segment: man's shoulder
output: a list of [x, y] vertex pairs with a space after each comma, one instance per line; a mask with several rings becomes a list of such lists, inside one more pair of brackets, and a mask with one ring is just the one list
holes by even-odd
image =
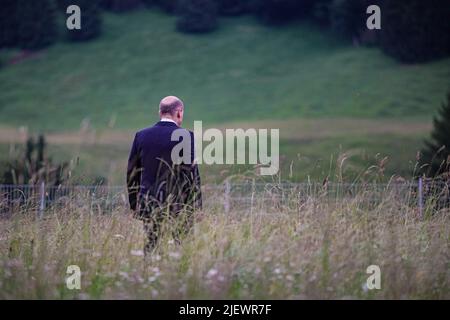
[[137, 134], [153, 130], [158, 127], [156, 125], [152, 125], [150, 126], [149, 126], [142, 128], [137, 131]]
[[194, 137], [194, 132], [188, 129], [181, 127], [175, 126], [165, 127], [157, 126], [155, 123], [155, 125], [140, 129], [135, 133], [136, 137], [140, 136], [160, 130], [163, 130], [172, 129], [168, 131], [171, 131], [180, 130], [188, 132], [191, 136], [192, 137]]
[[135, 135], [138, 136], [148, 133], [153, 132], [151, 131], [157, 130], [158, 127], [155, 125], [154, 125], [140, 129], [137, 131], [136, 131]]

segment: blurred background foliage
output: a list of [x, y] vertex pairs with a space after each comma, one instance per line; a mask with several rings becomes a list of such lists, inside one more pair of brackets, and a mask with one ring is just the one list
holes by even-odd
[[[25, 145], [26, 139], [17, 135], [17, 127], [23, 126], [34, 132], [45, 132], [49, 139], [48, 153], [62, 163], [67, 159], [75, 159], [80, 177], [103, 176], [116, 183], [123, 183], [123, 170], [133, 132], [157, 119], [156, 106], [163, 95], [176, 94], [186, 101], [186, 126], [192, 127], [192, 120], [204, 120], [205, 126], [280, 128], [283, 177], [301, 180], [311, 177], [320, 179], [340, 169], [337, 161], [345, 159], [345, 171], [354, 178], [373, 164], [378, 172], [407, 176], [416, 170], [417, 152], [423, 149], [423, 159], [430, 159], [430, 147], [435, 153], [443, 142], [434, 135], [428, 139], [432, 126], [431, 120], [445, 100], [450, 82], [450, 2], [445, 0], [421, 1], [374, 0], [82, 0], [2, 0], [0, 7], [0, 160], [7, 158], [12, 144]], [[67, 4], [78, 4], [82, 11], [82, 29], [70, 31], [65, 27]], [[382, 30], [366, 29], [367, 5], [380, 5], [382, 18]], [[220, 178], [253, 168], [203, 167], [206, 177]], [[436, 126], [448, 128], [448, 117], [436, 115], [440, 120]]]
[[[83, 32], [79, 32], [68, 38], [74, 40], [87, 40], [99, 35], [99, 27], [101, 23], [101, 13], [98, 8], [118, 13], [141, 9], [159, 7], [168, 13], [177, 15], [177, 29], [183, 32], [211, 32], [218, 27], [218, 15], [228, 16], [246, 14], [253, 14], [266, 24], [275, 26], [299, 19], [309, 19], [321, 25], [329, 27], [338, 33], [355, 41], [379, 45], [385, 53], [401, 61], [410, 63], [428, 61], [450, 55], [450, 18], [450, 2], [445, 0], [424, 1], [420, 0], [403, 1], [385, 0], [263, 0], [250, 0], [246, 1], [230, 0], [95, 0], [88, 1], [82, 0], [39, 0], [35, 1], [19, 0], [3, 0], [0, 23], [1, 24], [0, 47], [18, 47], [26, 49], [38, 49], [49, 45], [57, 41], [56, 6], [66, 8], [69, 3], [79, 5], [83, 10], [86, 25]], [[374, 4], [379, 5], [383, 15], [383, 27], [379, 34], [366, 28], [366, 7]]]

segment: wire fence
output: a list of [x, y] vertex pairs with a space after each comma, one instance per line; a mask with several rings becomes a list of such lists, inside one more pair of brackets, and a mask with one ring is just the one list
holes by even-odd
[[[249, 182], [243, 183], [236, 183], [226, 182], [222, 184], [204, 185], [202, 189], [204, 207], [221, 206], [225, 212], [238, 208], [242, 210], [255, 207], [276, 209], [288, 205], [298, 205], [312, 199], [323, 201], [344, 203], [357, 200], [366, 206], [372, 207], [389, 200], [410, 206], [417, 206], [421, 214], [429, 201], [434, 201], [436, 206], [443, 207], [450, 207], [449, 182], [418, 179], [418, 181], [386, 184], [376, 183], [256, 183]], [[41, 217], [47, 208], [54, 208], [66, 206], [83, 206], [87, 205], [100, 208], [105, 212], [128, 206], [128, 198], [125, 186], [87, 185], [71, 185], [49, 186], [43, 183], [35, 185], [0, 185], [0, 213], [10, 212], [17, 208], [27, 208], [36, 210]]]

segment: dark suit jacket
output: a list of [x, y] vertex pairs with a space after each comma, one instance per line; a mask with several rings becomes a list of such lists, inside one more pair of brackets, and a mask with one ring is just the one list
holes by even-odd
[[[160, 121], [153, 126], [142, 130], [136, 133], [128, 160], [127, 177], [127, 184], [130, 208], [136, 211], [138, 198], [149, 197], [157, 200], [161, 204], [165, 202], [170, 193], [178, 196], [178, 201], [187, 202], [190, 194], [195, 193], [197, 207], [201, 206], [200, 177], [198, 167], [194, 162], [194, 136], [192, 132], [179, 127], [174, 123]], [[186, 130], [189, 134], [191, 138], [191, 147], [190, 164], [186, 164], [174, 165], [171, 158], [171, 154], [173, 147], [183, 140], [181, 138], [177, 141], [171, 141], [172, 134], [176, 129]]]

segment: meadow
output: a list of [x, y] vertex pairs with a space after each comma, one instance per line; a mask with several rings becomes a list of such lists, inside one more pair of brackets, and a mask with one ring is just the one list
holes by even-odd
[[[185, 126], [192, 129], [193, 120], [203, 120], [205, 128], [280, 128], [281, 173], [272, 179], [278, 181], [323, 182], [326, 178], [339, 182], [368, 182], [409, 181], [417, 168], [418, 153], [432, 128], [431, 119], [443, 101], [450, 81], [450, 59], [425, 64], [401, 65], [374, 48], [355, 46], [307, 22], [297, 22], [277, 28], [265, 27], [250, 17], [220, 18], [221, 28], [209, 35], [185, 35], [174, 31], [174, 17], [152, 10], [117, 15], [104, 13], [104, 34], [95, 41], [75, 44], [61, 41], [47, 49], [23, 56], [15, 50], [0, 51], [0, 161], [15, 157], [21, 152], [28, 133], [45, 133], [49, 143], [48, 155], [57, 161], [69, 161], [72, 170], [71, 183], [90, 185], [101, 178], [111, 185], [124, 185], [126, 161], [134, 132], [157, 121], [157, 104], [164, 95], [176, 94], [186, 103]], [[7, 202], [0, 200], [0, 212], [6, 211], [8, 215], [0, 215], [0, 299], [146, 299], [215, 298], [246, 299], [450, 299], [450, 224], [448, 210], [436, 211], [433, 203], [426, 203], [422, 214], [417, 208], [414, 189], [400, 197], [385, 189], [376, 204], [370, 203], [374, 194], [364, 189], [349, 197], [326, 197], [325, 193], [288, 194], [283, 202], [268, 202], [252, 194], [251, 206], [236, 206], [227, 211], [222, 204], [223, 193], [205, 193], [205, 208], [196, 214], [195, 227], [179, 246], [169, 237], [173, 223], [167, 221], [160, 245], [151, 257], [143, 258], [143, 225], [131, 217], [124, 194], [115, 195], [121, 203], [108, 209], [92, 204], [88, 196], [69, 199], [60, 207], [47, 207], [42, 219], [37, 218], [35, 205], [6, 208]], [[204, 185], [222, 182], [231, 176], [253, 177], [255, 172], [251, 166], [201, 166], [201, 174]], [[68, 290], [65, 281], [68, 265], [78, 265], [82, 272], [81, 290]], [[371, 265], [379, 265], [382, 275], [381, 290], [368, 290], [366, 268]]]
[[[160, 244], [150, 256], [145, 257], [142, 250], [144, 238], [141, 222], [134, 219], [123, 204], [106, 209], [81, 196], [70, 199], [57, 208], [48, 208], [42, 219], [37, 219], [35, 207], [17, 207], [10, 218], [0, 220], [0, 299], [198, 299], [449, 299], [450, 224], [448, 210], [437, 211], [430, 201], [421, 215], [415, 205], [413, 189], [401, 196], [388, 187], [381, 191], [379, 201], [372, 203], [373, 191], [361, 189], [350, 197], [331, 197], [324, 192], [289, 193], [280, 201], [268, 201], [254, 195], [250, 206], [235, 205], [227, 212], [221, 204], [223, 193], [209, 193], [203, 210], [196, 213], [194, 228], [177, 245], [170, 236], [177, 224], [167, 220], [162, 231]], [[81, 290], [69, 290], [66, 286], [67, 269], [69, 265], [78, 265], [81, 271]], [[365, 270], [372, 265], [380, 266], [381, 273], [381, 289], [369, 290], [366, 281], [369, 276]]]

